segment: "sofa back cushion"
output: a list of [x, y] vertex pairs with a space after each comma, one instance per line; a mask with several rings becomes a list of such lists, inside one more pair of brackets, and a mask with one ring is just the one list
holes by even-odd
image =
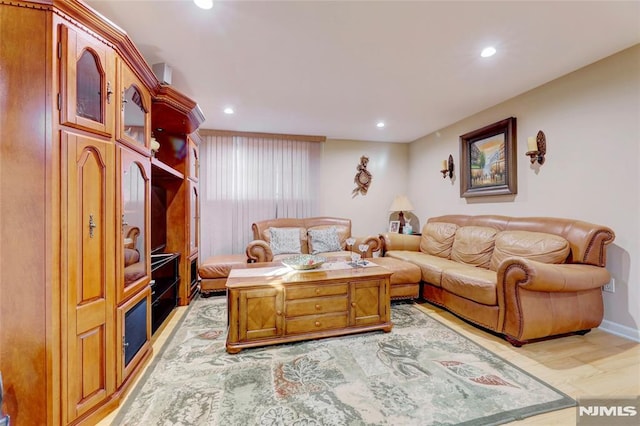
[[491, 261], [490, 269], [497, 271], [502, 261], [509, 257], [521, 257], [545, 263], [564, 263], [569, 255], [570, 247], [567, 240], [559, 236], [551, 234], [539, 232], [521, 231], [502, 231], [496, 236], [495, 247]]
[[458, 262], [488, 269], [491, 264], [491, 260], [494, 249], [495, 240], [498, 230], [494, 228], [477, 226], [462, 226], [456, 232], [451, 253], [451, 259]]
[[269, 229], [269, 236], [266, 240], [269, 244], [274, 256], [280, 254], [298, 254], [302, 253], [301, 239], [303, 235], [306, 237], [306, 230], [299, 228], [277, 228], [273, 227]]
[[309, 252], [312, 254], [316, 254], [330, 252], [336, 252], [342, 250], [340, 238], [336, 226], [323, 226], [321, 227], [316, 227], [308, 229], [308, 240]]
[[420, 251], [432, 255], [444, 258], [449, 259], [450, 257], [455, 235], [458, 228], [457, 224], [441, 222], [430, 222], [423, 227], [422, 236], [420, 243]]

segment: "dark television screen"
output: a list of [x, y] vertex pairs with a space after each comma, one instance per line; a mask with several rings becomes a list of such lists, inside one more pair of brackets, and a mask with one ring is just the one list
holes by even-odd
[[167, 219], [167, 193], [165, 188], [156, 185], [152, 185], [151, 190], [151, 253], [159, 253], [163, 252], [166, 246], [167, 237], [166, 233]]

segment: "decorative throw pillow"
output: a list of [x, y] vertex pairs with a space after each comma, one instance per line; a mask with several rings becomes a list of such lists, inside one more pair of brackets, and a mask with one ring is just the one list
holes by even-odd
[[284, 254], [301, 254], [300, 233], [300, 228], [274, 228], [269, 228], [270, 234], [270, 245], [273, 255]]
[[336, 227], [332, 226], [333, 227], [318, 229], [308, 229], [310, 249], [311, 254], [316, 254], [326, 252], [333, 252], [342, 250], [339, 237]]

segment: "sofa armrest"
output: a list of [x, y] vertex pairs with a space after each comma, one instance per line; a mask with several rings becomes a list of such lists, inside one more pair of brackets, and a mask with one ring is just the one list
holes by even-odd
[[380, 235], [380, 237], [382, 244], [382, 254], [392, 250], [420, 251], [420, 247], [421, 235], [413, 235], [394, 233], [385, 233]]
[[380, 251], [382, 247], [382, 243], [379, 237], [376, 236], [354, 237], [356, 241], [353, 246], [352, 250], [358, 252], [359, 252], [359, 245], [364, 244], [368, 244], [369, 247], [367, 251], [364, 255], [365, 258], [372, 258], [374, 253]]
[[497, 274], [497, 293], [499, 312], [497, 328], [517, 345], [531, 339], [590, 329], [599, 325], [603, 316], [602, 296], [600, 287], [608, 281], [610, 276], [607, 270], [603, 267], [585, 264], [547, 264], [527, 259], [510, 257], [506, 259], [500, 264]]
[[246, 252], [247, 257], [249, 263], [260, 262], [271, 262], [273, 259], [273, 253], [271, 249], [269, 244], [265, 241], [261, 240], [253, 240], [247, 245]]
[[605, 268], [586, 264], [549, 264], [521, 258], [513, 257], [502, 262], [498, 271], [498, 286], [518, 286], [529, 291], [550, 292], [574, 292], [600, 288], [610, 280], [610, 274]]

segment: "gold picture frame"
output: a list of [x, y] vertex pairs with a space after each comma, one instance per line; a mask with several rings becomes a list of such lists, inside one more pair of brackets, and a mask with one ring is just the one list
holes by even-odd
[[510, 117], [460, 136], [460, 173], [461, 177], [460, 188], [460, 196], [465, 198], [474, 197], [517, 194], [516, 117]]

